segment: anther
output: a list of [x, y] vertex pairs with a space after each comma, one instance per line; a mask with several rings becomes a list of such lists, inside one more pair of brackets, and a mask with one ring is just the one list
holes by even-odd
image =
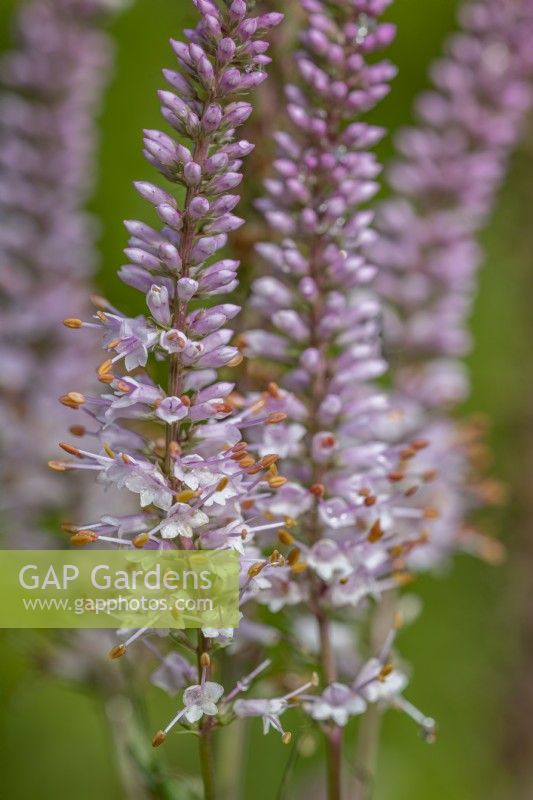
[[138, 549], [142, 549], [146, 545], [149, 540], [149, 535], [146, 533], [141, 533], [136, 536], [132, 541], [133, 546]]
[[58, 399], [64, 405], [73, 409], [77, 409], [85, 403], [85, 399], [84, 395], [78, 392], [69, 392]]
[[267, 416], [266, 421], [267, 424], [275, 424], [280, 423], [286, 420], [288, 415], [283, 412], [272, 412]]
[[71, 536], [70, 542], [74, 545], [81, 546], [95, 542], [98, 538], [98, 535], [94, 531], [84, 530], [85, 531], [80, 531]]
[[112, 648], [109, 654], [109, 659], [115, 660], [125, 655], [126, 651], [126, 646], [123, 644], [119, 644]]
[[76, 318], [67, 318], [63, 320], [63, 322], [64, 326], [71, 329], [78, 329], [82, 327], [82, 322], [80, 319]]
[[84, 457], [80, 450], [76, 447], [68, 443], [60, 442], [59, 447], [69, 454], [75, 456], [79, 458], [84, 458]]
[[156, 748], [161, 746], [165, 741], [167, 737], [167, 735], [164, 731], [160, 730], [154, 736], [152, 740], [152, 747]]
[[320, 483], [316, 483], [311, 486], [309, 490], [311, 494], [318, 498], [323, 498], [325, 494], [325, 487], [324, 485]]

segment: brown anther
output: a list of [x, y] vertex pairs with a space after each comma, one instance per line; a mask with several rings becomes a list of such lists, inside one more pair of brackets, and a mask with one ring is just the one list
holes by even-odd
[[246, 441], [240, 441], [235, 445], [230, 449], [232, 449], [234, 453], [242, 452], [242, 451], [247, 449], [248, 445]]
[[216, 491], [220, 492], [222, 491], [228, 486], [229, 482], [229, 478], [225, 475], [219, 482], [216, 487]]
[[267, 510], [263, 512], [263, 517], [266, 521], [270, 521], [269, 522], [274, 520], [274, 516], [272, 512], [268, 510]]
[[103, 383], [108, 385], [112, 383], [114, 379], [114, 375], [112, 373], [108, 373], [99, 377], [98, 378], [99, 382]]
[[98, 535], [93, 531], [88, 530], [84, 530], [76, 533], [72, 536], [70, 540], [72, 545], [81, 546], [86, 545], [94, 542], [98, 539]]
[[61, 523], [61, 529], [66, 532], [72, 534], [77, 532], [78, 528], [75, 524], [65, 521]]
[[296, 523], [296, 522], [292, 517], [286, 516], [284, 520], [285, 527], [290, 529], [291, 528], [295, 527]]
[[287, 561], [290, 566], [292, 566], [296, 564], [300, 559], [301, 552], [299, 548], [296, 547], [290, 551], [287, 557]]
[[434, 469], [432, 470], [427, 470], [422, 473], [422, 479], [426, 482], [431, 482], [433, 481], [437, 478], [438, 474], [438, 470]]
[[371, 490], [367, 487], [362, 487], [358, 492], [359, 496], [364, 497], [366, 497], [370, 495], [371, 494]]
[[273, 477], [278, 475], [278, 469], [276, 464], [271, 464], [269, 468], [268, 467], [268, 472], [270, 477]]
[[250, 455], [246, 454], [239, 459], [237, 463], [244, 469], [250, 467], [256, 463], [254, 458]]
[[274, 464], [279, 460], [279, 456], [276, 454], [269, 454], [262, 457], [259, 463], [265, 468], [267, 468]]
[[81, 328], [83, 323], [80, 319], [76, 318], [67, 318], [63, 320], [63, 322], [64, 326], [71, 329], [77, 329]]
[[214, 410], [218, 413], [231, 413], [233, 409], [232, 410], [232, 406], [227, 403], [221, 402], [223, 403], [218, 403], [214, 406]]
[[231, 460], [238, 462], [244, 457], [248, 454], [247, 453], [244, 449], [235, 453], [234, 453], [230, 456]]
[[401, 471], [394, 471], [390, 473], [389, 472], [388, 477], [389, 481], [394, 482], [399, 482], [405, 479], [405, 475], [406, 474]]
[[321, 444], [326, 447], [331, 447], [335, 446], [337, 439], [331, 434], [321, 438]]
[[252, 578], [257, 576], [264, 568], [266, 563], [262, 562], [256, 562], [255, 564], [251, 565], [248, 571], [248, 576]]
[[269, 559], [270, 563], [275, 563], [279, 562], [282, 558], [281, 553], [276, 549], [274, 549], [271, 554]]
[[74, 425], [70, 426], [69, 431], [72, 435], [79, 437], [83, 437], [86, 433], [86, 429], [84, 426], [80, 425]]
[[60, 442], [59, 447], [69, 454], [75, 456], [79, 458], [84, 458], [84, 457], [80, 450], [76, 447], [68, 443]]
[[286, 745], [290, 744], [292, 737], [292, 733], [290, 732], [285, 732], [282, 736], [282, 742], [285, 746]]
[[249, 510], [254, 507], [255, 501], [256, 500], [251, 499], [247, 499], [241, 502], [241, 506], [243, 510]]
[[370, 507], [376, 504], [377, 500], [376, 496], [370, 495], [366, 497], [365, 497], [363, 502], [364, 506], [369, 507]]
[[168, 735], [164, 731], [160, 730], [154, 736], [152, 740], [152, 747], [157, 748], [161, 746], [165, 741]]
[[306, 563], [302, 561], [298, 561], [298, 562], [291, 566], [291, 570], [294, 575], [297, 575], [302, 573], [306, 571], [307, 569], [307, 565]]
[[274, 382], [270, 382], [267, 387], [267, 391], [270, 396], [275, 399], [278, 399], [280, 395], [280, 390], [278, 385]]
[[414, 485], [404, 491], [404, 496], [408, 498], [414, 496], [417, 492], [419, 488], [418, 486]]
[[318, 498], [323, 498], [325, 495], [325, 487], [322, 483], [317, 483], [310, 486], [309, 490], [311, 494]]
[[63, 472], [73, 468], [72, 465], [67, 462], [63, 462], [58, 460], [49, 460], [48, 463], [48, 467], [53, 470], [59, 472]]
[[97, 311], [96, 313], [96, 317], [101, 321], [105, 323], [107, 320], [107, 314], [102, 311]]
[[78, 409], [81, 405], [85, 403], [85, 399], [84, 395], [78, 392], [70, 392], [64, 395], [59, 398], [59, 400], [62, 404], [66, 406], [74, 409]]
[[286, 530], [282, 528], [278, 532], [278, 538], [281, 543], [288, 546], [293, 544], [295, 540], [293, 536]]
[[399, 454], [401, 459], [404, 460], [409, 460], [415, 457], [417, 451], [413, 448], [404, 448]]
[[371, 528], [368, 536], [368, 540], [370, 543], [374, 543], [380, 540], [383, 536], [383, 531], [380, 524], [380, 520], [376, 520]]
[[236, 355], [228, 362], [227, 367], [233, 368], [236, 367], [241, 364], [244, 359], [244, 356], [240, 353]]
[[190, 407], [191, 403], [191, 400], [189, 396], [185, 394], [184, 394], [179, 398], [182, 404], [187, 407]]
[[106, 347], [107, 350], [112, 350], [116, 348], [120, 343], [121, 342], [120, 338], [115, 338], [108, 343]]
[[416, 439], [411, 442], [411, 447], [415, 449], [416, 450], [421, 450], [426, 448], [429, 446], [429, 442], [425, 439]]
[[129, 394], [132, 390], [132, 389], [131, 385], [121, 379], [117, 381], [116, 386], [117, 390], [118, 390], [125, 394]]
[[258, 463], [259, 464], [255, 464], [245, 470], [248, 475], [255, 475], [263, 471], [263, 467]]
[[345, 585], [347, 584], [349, 579], [346, 576], [339, 579], [339, 584], [341, 585]]
[[387, 678], [393, 671], [393, 665], [389, 663], [390, 664], [385, 664], [382, 668], [379, 674], [378, 679], [382, 682], [384, 682]]
[[205, 669], [209, 668], [211, 664], [211, 660], [209, 655], [207, 652], [203, 652], [200, 657], [200, 666], [204, 669]]
[[282, 422], [287, 419], [287, 414], [283, 412], [279, 411], [280, 412], [273, 412], [268, 415], [266, 419], [266, 424], [277, 424]]
[[404, 547], [401, 545], [397, 545], [390, 547], [387, 551], [389, 555], [392, 559], [396, 559], [400, 557], [404, 552]]
[[133, 546], [138, 549], [142, 549], [148, 543], [150, 536], [146, 533], [139, 533], [132, 541]]
[[262, 398], [255, 402], [250, 406], [249, 411], [251, 414], [255, 414], [259, 413], [264, 410], [266, 403], [266, 401]]
[[287, 478], [280, 476], [275, 476], [268, 479], [268, 483], [271, 489], [276, 489], [280, 488], [287, 483]]
[[133, 459], [127, 454], [126, 453], [122, 453], [121, 452], [120, 457], [125, 464], [130, 465], [134, 463]]
[[176, 501], [182, 503], [187, 503], [196, 498], [199, 494], [195, 491], [190, 489], [186, 489], [176, 494], [175, 497]]
[[100, 378], [105, 375], [109, 375], [112, 369], [113, 362], [109, 359], [100, 364], [97, 369], [97, 376]]
[[427, 519], [435, 519], [440, 517], [440, 513], [439, 510], [433, 507], [429, 507], [424, 510], [424, 517]]
[[105, 452], [109, 457], [113, 459], [115, 458], [115, 454], [114, 452], [108, 444], [104, 442], [102, 446]]
[[115, 660], [125, 655], [126, 651], [126, 646], [123, 644], [119, 644], [112, 648], [109, 654], [109, 659]]
[[241, 350], [247, 347], [247, 341], [244, 335], [243, 334], [239, 334], [234, 338], [233, 343], [233, 345]]
[[101, 296], [93, 293], [90, 297], [91, 302], [95, 307], [103, 309], [107, 308], [108, 304], [106, 300]]

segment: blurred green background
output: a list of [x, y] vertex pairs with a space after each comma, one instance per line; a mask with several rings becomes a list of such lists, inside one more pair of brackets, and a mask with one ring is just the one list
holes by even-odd
[[[458, 559], [449, 574], [420, 580], [416, 587], [424, 601], [424, 614], [401, 636], [401, 649], [414, 671], [408, 698], [438, 720], [440, 734], [435, 746], [424, 744], [409, 720], [389, 712], [385, 722], [375, 800], [472, 800], [533, 798], [530, 772], [533, 761], [533, 687], [533, 609], [529, 595], [533, 571], [533, 486], [532, 362], [529, 351], [533, 330], [531, 304], [532, 288], [533, 129], [515, 158], [494, 217], [483, 238], [487, 256], [473, 324], [476, 346], [470, 360], [474, 388], [467, 410], [485, 413], [492, 419], [496, 474], [511, 486], [508, 507], [492, 516], [490, 524], [508, 545], [509, 557], [503, 568], [495, 569], [467, 558]], [[79, 800], [124, 798], [117, 773], [103, 705], [99, 699], [58, 680], [43, 678], [26, 654], [23, 637], [5, 634], [1, 639], [0, 796], [12, 799], [75, 797]], [[151, 171], [141, 156], [141, 129], [160, 125], [155, 91], [160, 85], [160, 68], [173, 62], [167, 43], [192, 17], [190, 0], [137, 0], [111, 27], [117, 42], [117, 66], [102, 118], [100, 170], [92, 208], [102, 221], [100, 288], [114, 300], [131, 302], [132, 294], [115, 279], [126, 237], [120, 220], [142, 217], [146, 209], [131, 187], [133, 178], [150, 178]], [[375, 116], [392, 130], [409, 122], [413, 97], [426, 85], [427, 64], [440, 53], [443, 38], [454, 27], [454, 0], [397, 0], [390, 16], [399, 24], [399, 35], [390, 56], [401, 68], [390, 96]], [[274, 800], [290, 753], [275, 736], [262, 739], [258, 724], [250, 728], [246, 749], [250, 754], [244, 798]], [[173, 714], [174, 703], [153, 688], [147, 697], [154, 730]], [[170, 746], [170, 760], [189, 768], [195, 756], [187, 737], [176, 737]], [[309, 760], [301, 756], [287, 797], [297, 797], [297, 782], [316, 784]], [[2, 0], [0, 7], [0, 47], [8, 44], [10, 12], [19, 4], [14, 0]], [[390, 137], [380, 149], [384, 160], [392, 153]]]

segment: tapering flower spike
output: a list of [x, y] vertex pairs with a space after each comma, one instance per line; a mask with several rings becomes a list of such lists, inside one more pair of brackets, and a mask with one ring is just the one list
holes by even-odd
[[[178, 68], [163, 70], [169, 88], [160, 91], [161, 112], [172, 133], [152, 129], [144, 131], [144, 153], [148, 162], [161, 174], [164, 184], [140, 181], [134, 186], [160, 222], [125, 221], [131, 238], [125, 251], [128, 262], [119, 272], [123, 281], [146, 295], [146, 314], [129, 318], [102, 299], [94, 319], [86, 322], [71, 316], [64, 319], [67, 329], [101, 329], [105, 356], [96, 372], [104, 388], [101, 394], [79, 393], [74, 385], [59, 400], [84, 420], [94, 444], [60, 443], [69, 458], [52, 463], [53, 469], [91, 471], [100, 482], [124, 490], [138, 501], [139, 513], [109, 514], [85, 524], [67, 526], [74, 544], [109, 543], [128, 548], [234, 549], [242, 554], [241, 595], [244, 604], [250, 592], [283, 566], [283, 560], [275, 551], [266, 556], [254, 545], [255, 535], [283, 525], [285, 521], [264, 524], [255, 503], [266, 509], [285, 480], [277, 471], [277, 452], [252, 455], [243, 436], [244, 432], [276, 426], [285, 420], [286, 412], [268, 408], [264, 400], [244, 401], [234, 391], [234, 382], [218, 378], [218, 368], [234, 369], [244, 359], [229, 325], [240, 309], [224, 297], [236, 288], [239, 262], [219, 255], [230, 233], [245, 222], [235, 214], [243, 160], [254, 148], [238, 132], [253, 110], [245, 95], [265, 80], [268, 44], [262, 37], [282, 20], [282, 14], [251, 16], [244, 1], [193, 0], [201, 18], [197, 27], [187, 32], [188, 42], [171, 40]], [[222, 686], [211, 679], [211, 653], [231, 638], [232, 631], [200, 630], [196, 650], [199, 677], [184, 690], [184, 708], [153, 740], [159, 746], [176, 723], [193, 726], [200, 734], [206, 796], [211, 796], [210, 733], [220, 723]], [[109, 655], [116, 660], [143, 643], [153, 650], [153, 629], [127, 631], [125, 638]], [[232, 714], [232, 704], [226, 697], [224, 714]], [[167, 371], [163, 387], [155, 378]], [[187, 653], [191, 642], [180, 641]]]
[[[1, 376], [0, 381], [0, 477], [3, 487], [2, 514], [15, 546], [42, 545], [45, 526], [42, 521], [53, 513], [69, 513], [81, 503], [81, 484], [66, 480], [63, 491], [43, 469], [64, 429], [64, 417], [55, 400], [74, 384], [85, 392], [89, 387], [94, 348], [89, 345], [77, 346], [60, 322], [69, 310], [72, 314], [72, 328], [89, 312], [88, 296], [96, 264], [94, 220], [83, 210], [92, 187], [96, 138], [95, 119], [111, 68], [112, 44], [102, 28], [114, 3], [103, 0], [33, 0], [22, 5], [16, 23], [16, 46], [0, 59], [0, 301], [2, 308], [0, 327]], [[84, 426], [74, 426], [72, 434], [79, 437], [84, 431]]]
[[374, 55], [392, 41], [395, 27], [379, 19], [389, 2], [302, 0], [306, 16], [296, 61], [300, 82], [286, 88], [292, 133], [277, 133], [278, 154], [274, 163], [275, 177], [266, 181], [266, 196], [258, 204], [269, 225], [273, 239], [258, 246], [258, 254], [268, 271], [254, 282], [251, 302], [265, 326], [245, 333], [242, 339], [248, 355], [259, 357], [276, 380], [262, 397], [268, 408], [284, 410], [289, 418], [260, 441], [250, 434], [252, 445], [262, 453], [276, 441], [284, 459], [284, 473], [289, 479], [270, 506], [270, 512], [298, 521], [277, 534], [286, 551], [287, 566], [268, 578], [271, 586], [257, 596], [275, 612], [283, 608], [292, 620], [291, 608], [306, 603], [316, 619], [319, 658], [326, 687], [322, 697], [304, 705], [312, 717], [322, 721], [329, 744], [329, 798], [341, 797], [341, 730], [349, 717], [366, 710], [366, 699], [349, 689], [357, 663], [345, 669], [334, 647], [334, 619], [363, 612], [370, 600], [406, 581], [405, 558], [425, 540], [435, 511], [411, 500], [425, 480], [418, 465], [426, 443], [420, 439], [390, 445], [380, 433], [393, 408], [375, 383], [388, 369], [381, 350], [381, 307], [372, 286], [377, 270], [364, 251], [375, 238], [368, 202], [377, 194], [380, 168], [371, 150], [385, 132], [358, 119], [386, 95], [396, 69], [387, 61], [375, 61]]

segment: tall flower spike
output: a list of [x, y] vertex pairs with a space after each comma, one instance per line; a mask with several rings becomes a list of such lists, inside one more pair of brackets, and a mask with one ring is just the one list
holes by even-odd
[[[171, 40], [178, 68], [163, 70], [169, 88], [159, 92], [162, 115], [176, 135], [152, 129], [144, 131], [144, 152], [148, 162], [162, 174], [168, 189], [144, 180], [135, 184], [137, 191], [153, 208], [163, 227], [132, 220], [125, 223], [131, 237], [125, 252], [129, 263], [119, 271], [123, 281], [146, 295], [147, 315], [128, 318], [103, 301], [94, 321], [80, 325], [103, 329], [105, 357], [97, 372], [106, 389], [100, 397], [69, 391], [60, 400], [85, 418], [102, 445], [89, 449], [62, 443], [61, 448], [77, 460], [58, 462], [66, 468], [93, 471], [104, 484], [112, 484], [138, 496], [140, 512], [126, 516], [107, 515], [89, 524], [70, 527], [76, 544], [104, 541], [124, 547], [162, 547], [252, 550], [243, 559], [243, 596], [255, 579], [250, 565], [260, 563], [256, 573], [276, 571], [280, 562], [276, 557], [260, 558], [252, 546], [256, 532], [264, 529], [253, 506], [257, 497], [265, 504], [285, 480], [275, 472], [276, 453], [257, 459], [249, 454], [241, 433], [249, 428], [280, 424], [286, 414], [265, 412], [264, 403], [241, 404], [233, 393], [234, 383], [217, 379], [217, 369], [235, 367], [243, 360], [228, 323], [240, 309], [227, 301], [212, 305], [212, 298], [230, 293], [237, 285], [238, 261], [216, 256], [226, 243], [228, 233], [244, 223], [235, 213], [243, 159], [254, 146], [238, 137], [238, 131], [253, 109], [242, 97], [266, 78], [268, 43], [259, 37], [281, 21], [282, 14], [249, 15], [245, 1], [193, 0], [201, 18], [196, 28], [187, 32], [189, 43]], [[174, 723], [200, 725], [206, 794], [210, 796], [209, 744], [212, 729], [216, 726], [222, 687], [210, 680], [212, 660], [209, 652], [227, 632], [208, 629], [198, 635], [198, 680], [185, 690], [185, 710], [154, 738], [153, 746], [160, 746]], [[109, 654], [117, 659], [152, 634], [145, 629], [133, 632]], [[162, 389], [153, 378], [154, 361], [167, 366], [166, 389]], [[170, 190], [174, 187], [184, 199], [181, 205]]]
[[461, 426], [446, 416], [469, 394], [468, 374], [462, 360], [471, 347], [468, 323], [483, 255], [476, 238], [492, 211], [511, 154], [521, 135], [523, 120], [533, 100], [531, 38], [533, 31], [533, 4], [528, 0], [506, 3], [487, 1], [466, 3], [460, 13], [461, 30], [447, 40], [444, 57], [430, 68], [435, 89], [422, 95], [416, 105], [419, 126], [402, 131], [397, 138], [398, 157], [387, 172], [394, 197], [381, 205], [377, 220], [380, 236], [370, 248], [370, 256], [380, 265], [379, 288], [387, 303], [385, 335], [392, 354], [401, 353], [398, 363], [393, 362], [394, 383], [404, 415], [403, 428], [423, 430], [433, 444], [426, 454], [440, 469], [426, 488], [429, 504], [435, 496], [444, 512], [433, 532], [431, 543], [416, 554], [421, 566], [433, 565], [458, 547], [479, 552], [492, 560], [500, 549], [465, 524], [471, 507], [499, 497], [493, 482], [477, 479], [472, 485], [472, 455], [480, 454], [479, 425]]
[[110, 68], [112, 52], [110, 40], [100, 28], [111, 5], [107, 0], [33, 0], [23, 6], [17, 22], [17, 46], [0, 60], [0, 294], [0, 350], [3, 365], [0, 376], [0, 479], [4, 490], [2, 511], [18, 547], [42, 542], [42, 517], [79, 506], [81, 486], [70, 482], [63, 493], [42, 470], [64, 428], [64, 416], [55, 402], [74, 383], [85, 392], [92, 356], [90, 346], [77, 347], [60, 323], [68, 308], [72, 312], [71, 328], [88, 310], [87, 297], [95, 267], [94, 222], [83, 210], [92, 186], [93, 160], [96, 136], [94, 120]]
[[254, 281], [251, 304], [264, 320], [265, 328], [247, 332], [243, 338], [248, 353], [274, 365], [282, 388], [273, 383], [263, 400], [271, 410], [285, 409], [290, 419], [252, 443], [262, 454], [273, 448], [285, 458], [284, 471], [292, 480], [280, 489], [270, 511], [301, 522], [301, 532], [294, 527], [279, 532], [280, 542], [288, 547], [286, 568], [270, 578], [270, 587], [257, 597], [275, 611], [304, 602], [313, 612], [318, 630], [321, 667], [327, 687], [323, 697], [305, 704], [312, 717], [322, 720], [328, 741], [330, 799], [341, 796], [341, 727], [350, 716], [364, 712], [367, 702], [351, 688], [360, 661], [343, 668], [333, 642], [336, 617], [353, 623], [354, 606], [361, 615], [366, 601], [403, 582], [405, 557], [425, 539], [430, 511], [407, 499], [422, 483], [417, 464], [422, 442], [389, 446], [376, 432], [390, 411], [386, 396], [372, 384], [387, 370], [380, 343], [381, 309], [371, 287], [377, 268], [365, 258], [364, 249], [374, 237], [368, 201], [377, 193], [380, 167], [370, 149], [385, 132], [357, 119], [385, 97], [396, 69], [389, 63], [371, 58], [392, 40], [395, 27], [378, 19], [390, 2], [369, 0], [302, 0], [306, 15], [296, 61], [301, 84], [287, 87], [288, 109], [294, 133], [278, 133], [275, 178], [266, 181], [267, 195], [259, 204], [275, 239], [258, 246], [258, 255], [272, 272]]

